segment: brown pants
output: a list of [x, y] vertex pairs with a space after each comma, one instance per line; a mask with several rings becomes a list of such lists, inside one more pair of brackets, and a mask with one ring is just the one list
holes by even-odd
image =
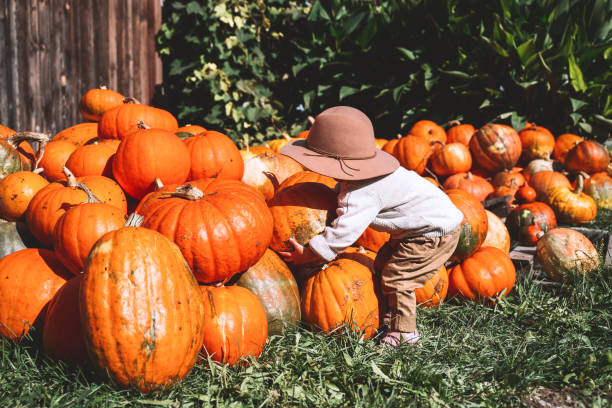
[[452, 255], [457, 245], [460, 234], [460, 227], [445, 236], [432, 238], [420, 236], [388, 241], [379, 251], [375, 263], [376, 270], [381, 272], [381, 290], [386, 301], [382, 302], [382, 312], [384, 321], [389, 322], [391, 331], [411, 332], [416, 329], [416, 298], [414, 290], [423, 286]]

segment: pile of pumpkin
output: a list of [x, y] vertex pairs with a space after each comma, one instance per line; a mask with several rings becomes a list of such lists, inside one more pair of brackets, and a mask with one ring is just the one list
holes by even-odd
[[[316, 329], [335, 333], [348, 326], [370, 338], [379, 327], [379, 298], [375, 262], [384, 262], [384, 254], [376, 255], [389, 236], [368, 228], [355, 244], [335, 260], [323, 265], [287, 265], [275, 252], [288, 250], [291, 236], [304, 245], [333, 221], [336, 205], [335, 180], [308, 171], [291, 159], [277, 152], [290, 137], [240, 150], [225, 134], [193, 125], [180, 126], [169, 112], [146, 105], [108, 89], [92, 89], [83, 96], [79, 110], [88, 121], [65, 129], [52, 137], [0, 127], [0, 218], [0, 335], [18, 342], [34, 327], [41, 333], [44, 351], [53, 358], [80, 365], [87, 360], [121, 386], [136, 387], [145, 392], [163, 388], [187, 375], [200, 355], [222, 363], [234, 364], [259, 356], [269, 335], [282, 335], [285, 328], [303, 322]], [[416, 294], [421, 306], [437, 306], [449, 295], [490, 301], [511, 291], [517, 273], [509, 257], [510, 235], [502, 220], [484, 208], [481, 201], [490, 196], [508, 196], [513, 209], [506, 222], [515, 239], [537, 245], [540, 261], [552, 278], [560, 279], [567, 270], [591, 270], [597, 263], [597, 253], [587, 238], [570, 229], [556, 228], [556, 217], [566, 222], [586, 222], [595, 217], [596, 204], [609, 209], [612, 179], [602, 173], [609, 164], [608, 152], [593, 142], [563, 135], [555, 140], [544, 128], [529, 125], [519, 133], [506, 125], [490, 124], [476, 130], [468, 125], [454, 125], [447, 131], [431, 121], [420, 121], [403, 138], [377, 141], [380, 147], [397, 157], [402, 166], [422, 174], [429, 172], [432, 182], [440, 184], [464, 215], [461, 238], [448, 270], [444, 267]], [[555, 167], [557, 162], [578, 173], [575, 187]], [[523, 170], [515, 167], [521, 157], [526, 164]]]

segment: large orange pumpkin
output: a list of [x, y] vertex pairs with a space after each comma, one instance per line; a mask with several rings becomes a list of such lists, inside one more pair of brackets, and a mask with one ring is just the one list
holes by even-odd
[[481, 298], [488, 299], [502, 295], [505, 296], [510, 292], [514, 285], [516, 278], [516, 271], [511, 259], [500, 249], [493, 247], [481, 247], [478, 251], [452, 268], [450, 272], [449, 282], [450, 281], [448, 294], [450, 297], [459, 296], [473, 300], [477, 298]]
[[319, 174], [308, 170], [304, 170], [293, 174], [283, 181], [279, 187], [279, 191], [294, 185], [304, 183], [319, 183], [325, 185], [331, 189], [335, 189], [337, 182], [336, 180], [330, 177]]
[[26, 171], [20, 171], [9, 175], [0, 181], [0, 218], [11, 221], [15, 221], [22, 218], [33, 196], [40, 190], [50, 183], [37, 173]]
[[63, 168], [70, 156], [78, 147], [67, 141], [52, 141], [46, 145], [41, 152], [41, 157], [38, 165], [43, 169], [44, 176], [50, 181], [54, 181], [67, 180], [63, 172]]
[[433, 152], [434, 148], [432, 147], [430, 139], [423, 137], [410, 134], [401, 138], [394, 147], [392, 155], [397, 158], [401, 165], [407, 169], [412, 170], [419, 174], [423, 174], [427, 165], [429, 159]]
[[458, 173], [464, 173], [469, 171], [472, 166], [472, 158], [468, 147], [461, 143], [457, 142], [455, 143], [449, 143], [435, 149], [430, 159], [430, 165], [435, 174], [441, 176], [445, 176]]
[[537, 241], [536, 250], [537, 259], [548, 276], [552, 279], [558, 281], [562, 281], [569, 273], [581, 273], [585, 274], [595, 269], [599, 264], [599, 256], [597, 251], [589, 239], [580, 232], [567, 228], [553, 228], [546, 233]]
[[160, 129], [142, 129], [124, 137], [112, 161], [113, 176], [125, 191], [131, 196], [137, 199], [141, 199], [149, 192], [153, 191], [155, 179], [159, 178], [163, 184], [180, 184], [186, 181], [190, 171], [190, 158], [189, 151], [183, 141], [172, 132]]
[[357, 240], [354, 244], [356, 246], [360, 246], [366, 249], [376, 252], [390, 239], [390, 234], [386, 232], [381, 231], [377, 231], [369, 227], [368, 227]]
[[67, 160], [65, 165], [76, 176], [102, 175], [108, 177], [112, 177], [112, 159], [119, 147], [120, 141], [115, 139], [109, 139], [81, 146], [74, 150]]
[[590, 174], [604, 171], [610, 163], [610, 155], [604, 146], [592, 140], [584, 140], [572, 148], [567, 154], [565, 158], [564, 165], [567, 170], [574, 171], [583, 171]]
[[100, 86], [102, 87], [88, 90], [81, 98], [79, 105], [79, 110], [82, 116], [87, 120], [96, 122], [100, 120], [102, 116], [106, 111], [123, 104], [124, 96], [116, 91], [109, 89], [105, 86]]
[[488, 246], [492, 246], [497, 248], [508, 254], [510, 251], [510, 247], [511, 241], [509, 232], [503, 221], [495, 214], [489, 210], [485, 210], [488, 222], [488, 231], [485, 240], [482, 244], [483, 247]]
[[230, 138], [224, 134], [216, 131], [206, 131], [183, 140], [189, 151], [191, 165], [188, 180], [193, 180], [210, 177], [222, 179], [227, 179], [240, 180], [244, 172], [244, 162], [238, 148]]
[[263, 350], [268, 334], [268, 323], [265, 309], [258, 297], [252, 292], [244, 287], [236, 286], [221, 287], [201, 286], [201, 290], [205, 313], [203, 351], [212, 359], [223, 364], [234, 365], [240, 361], [249, 357], [257, 358]]
[[548, 190], [554, 187], [571, 187], [571, 184], [564, 174], [554, 171], [541, 171], [532, 175], [529, 179], [529, 185], [535, 189], [536, 193], [536, 199], [539, 201], [545, 201]]
[[542, 202], [533, 202], [523, 204], [511, 211], [506, 218], [506, 225], [512, 238], [517, 240], [524, 245], [534, 245], [539, 238], [539, 232], [546, 232], [552, 228], [556, 228], [557, 224], [556, 217], [552, 209], [546, 204]]
[[484, 178], [473, 174], [470, 172], [462, 173], [453, 174], [444, 181], [443, 186], [444, 190], [457, 189], [462, 190], [472, 195], [480, 201], [485, 200], [494, 190], [493, 186]]
[[512, 127], [501, 124], [488, 124], [481, 127], [473, 136], [470, 141], [470, 149], [474, 160], [482, 167], [487, 170], [494, 172], [513, 168], [517, 162], [521, 154], [521, 141], [519, 135]]
[[292, 175], [303, 170], [303, 166], [296, 161], [289, 157], [281, 154], [273, 153], [264, 153], [245, 159], [244, 163], [245, 169], [242, 179], [243, 182], [255, 188], [262, 193], [266, 201], [270, 200], [283, 182]]
[[261, 258], [245, 272], [240, 275], [235, 285], [247, 288], [259, 298], [265, 310], [268, 323], [268, 335], [282, 334], [286, 328], [298, 326], [301, 318], [300, 303], [300, 295], [296, 281], [291, 271], [286, 264], [274, 251], [267, 249]]
[[53, 137], [53, 141], [66, 141], [71, 143], [78, 147], [92, 141], [98, 137], [98, 123], [87, 122], [74, 125], [59, 132]]
[[546, 191], [546, 198], [545, 202], [552, 208], [556, 215], [558, 220], [564, 222], [572, 224], [582, 224], [592, 221], [597, 216], [597, 205], [594, 199], [582, 191], [583, 189], [583, 176], [579, 175], [577, 181], [577, 185], [575, 189], [565, 186], [554, 187]]
[[464, 217], [461, 227], [461, 231], [459, 241], [451, 259], [457, 261], [461, 261], [472, 255], [482, 244], [486, 238], [488, 230], [488, 220], [485, 209], [479, 201], [472, 195], [462, 190], [452, 189], [445, 191], [455, 206], [463, 213]]
[[[612, 209], [612, 178], [606, 172], [599, 172], [601, 173], [596, 173], [584, 181], [584, 192], [593, 198], [599, 208], [606, 209]], [[2, 196], [1, 187], [0, 188], [0, 196]], [[1, 203], [0, 201], [0, 214], [1, 212]], [[2, 184], [0, 181], [0, 187]]]
[[123, 139], [132, 133], [136, 132], [144, 125], [149, 128], [169, 131], [173, 133], [177, 131], [178, 127], [178, 123], [176, 119], [170, 112], [143, 104], [135, 103], [135, 99], [127, 98], [123, 104], [107, 111], [102, 116], [98, 125], [98, 137], [108, 139]]
[[146, 202], [138, 208], [138, 212], [145, 217], [143, 226], [160, 232], [178, 245], [197, 279], [201, 283], [226, 282], [234, 275], [243, 271], [255, 264], [264, 253], [272, 238], [273, 218], [262, 196], [253, 188], [239, 181], [216, 179], [199, 179], [182, 186], [170, 185], [148, 197]]
[[204, 309], [199, 287], [177, 246], [161, 234], [150, 229], [127, 226], [103, 235], [93, 247], [86, 262], [80, 294], [80, 312], [86, 346], [91, 360], [100, 373], [108, 376], [121, 387], [135, 387], [144, 393], [164, 388], [186, 376], [194, 365], [203, 342], [204, 324]]
[[559, 135], [555, 141], [555, 145], [553, 151], [553, 157], [554, 159], [563, 163], [568, 152], [576, 145], [584, 140], [583, 138], [577, 135], [569, 133], [566, 133]]
[[63, 266], [52, 251], [44, 249], [27, 248], [12, 253], [0, 259], [0, 335], [16, 341], [22, 339], [28, 332], [31, 326], [42, 328], [48, 303], [71, 275]]

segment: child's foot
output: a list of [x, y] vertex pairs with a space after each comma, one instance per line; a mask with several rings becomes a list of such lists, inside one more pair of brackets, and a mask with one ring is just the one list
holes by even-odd
[[397, 347], [402, 343], [417, 344], [420, 340], [420, 336], [417, 329], [416, 331], [410, 332], [399, 332], [395, 331], [393, 332], [388, 332], [385, 336], [381, 341], [381, 345], [384, 346]]

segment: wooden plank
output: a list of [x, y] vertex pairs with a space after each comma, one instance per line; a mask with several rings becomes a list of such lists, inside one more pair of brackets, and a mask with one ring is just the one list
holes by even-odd
[[[0, 60], [0, 82], [4, 88], [9, 89], [8, 85], [10, 81], [9, 77], [10, 73], [9, 34], [9, 18], [8, 14], [9, 10], [8, 7], [0, 7], [0, 53], [3, 57]], [[0, 124], [8, 125], [9, 121], [9, 107], [8, 92], [0, 92]]]
[[509, 255], [510, 259], [517, 261], [525, 261], [531, 263], [533, 262], [535, 256], [536, 250], [536, 246], [516, 246], [510, 251]]

